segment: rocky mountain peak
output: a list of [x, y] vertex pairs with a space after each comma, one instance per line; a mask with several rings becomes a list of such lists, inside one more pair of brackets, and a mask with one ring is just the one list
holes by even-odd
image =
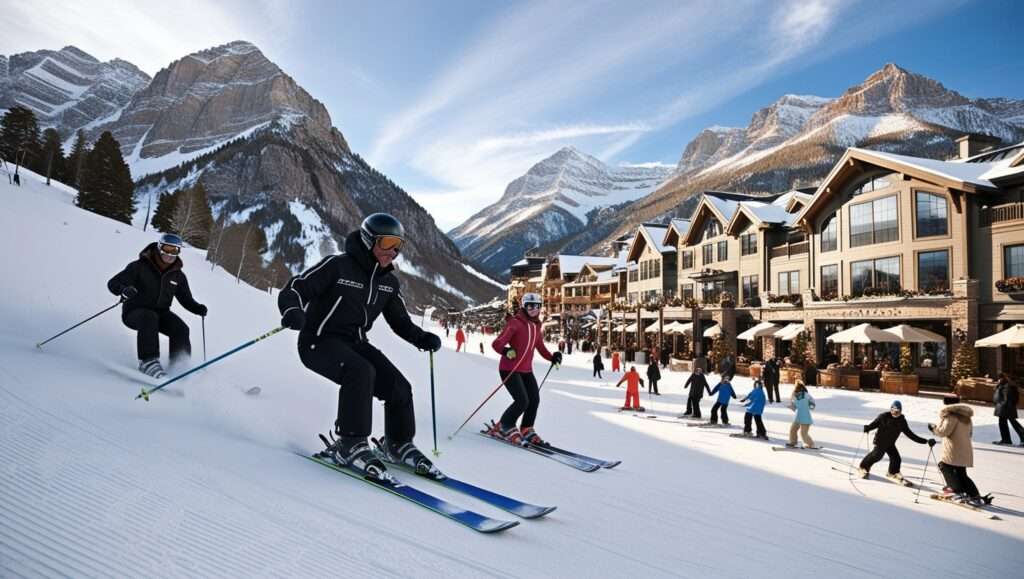
[[816, 123], [825, 122], [841, 114], [870, 115], [878, 115], [910, 111], [921, 108], [937, 108], [958, 106], [969, 104], [970, 100], [957, 93], [946, 88], [939, 82], [922, 75], [916, 74], [890, 63], [867, 77], [862, 83], [852, 86], [842, 95], [821, 109], [814, 119]]

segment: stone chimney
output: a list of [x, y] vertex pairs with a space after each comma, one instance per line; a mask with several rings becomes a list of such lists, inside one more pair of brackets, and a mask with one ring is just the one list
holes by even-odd
[[981, 153], [997, 148], [1001, 143], [1000, 139], [988, 135], [980, 134], [967, 134], [955, 140], [959, 149], [959, 159], [963, 160]]

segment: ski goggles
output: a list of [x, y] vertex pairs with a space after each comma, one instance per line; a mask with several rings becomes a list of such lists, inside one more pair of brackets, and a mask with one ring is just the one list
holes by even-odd
[[542, 305], [538, 303], [526, 303], [528, 304], [524, 304], [523, 308], [526, 309], [539, 309], [543, 306]]
[[399, 251], [404, 242], [404, 240], [400, 237], [392, 235], [383, 235], [375, 237], [377, 247], [386, 251], [392, 250]]
[[177, 256], [181, 253], [181, 248], [182, 247], [168, 244], [158, 244], [158, 248], [161, 253], [167, 255], [173, 256]]

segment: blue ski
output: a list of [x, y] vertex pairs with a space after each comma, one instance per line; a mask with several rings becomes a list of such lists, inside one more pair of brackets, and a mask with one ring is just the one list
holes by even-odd
[[486, 438], [545, 457], [570, 467], [586, 472], [591, 472], [601, 469], [600, 465], [595, 463], [582, 460], [566, 455], [555, 452], [541, 447], [529, 446], [523, 446], [511, 443], [501, 439], [488, 435], [484, 430], [477, 433]]
[[367, 478], [355, 470], [337, 465], [331, 461], [314, 456], [296, 453], [307, 459], [328, 468], [354, 478], [403, 498], [481, 533], [495, 533], [503, 531], [518, 525], [520, 521], [509, 521], [490, 518], [468, 510], [439, 498], [433, 496], [396, 480], [390, 480], [384, 481]]

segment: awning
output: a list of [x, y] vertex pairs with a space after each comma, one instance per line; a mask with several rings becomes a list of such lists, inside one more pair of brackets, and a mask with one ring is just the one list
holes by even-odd
[[937, 333], [904, 324], [899, 325], [884, 329], [885, 332], [889, 333], [898, 338], [901, 343], [946, 343], [946, 338]]
[[615, 326], [612, 330], [613, 331], [620, 332], [626, 329], [626, 325], [622, 324], [620, 324]]
[[762, 322], [747, 330], [738, 335], [736, 339], [751, 341], [759, 337], [772, 335], [780, 329], [780, 326], [769, 322]]
[[635, 322], [631, 324], [627, 326], [626, 325], [625, 331], [628, 332], [635, 332], [637, 329], [637, 325]]
[[722, 333], [720, 325], [715, 325], [703, 331], [703, 337], [708, 338], [713, 338], [718, 336]]
[[987, 347], [987, 348], [1004, 346], [1013, 347], [1019, 347], [1024, 346], [1024, 324], [1015, 324], [1015, 325], [1003, 331], [975, 342], [975, 347]]
[[663, 329], [663, 333], [670, 335], [680, 335], [691, 331], [691, 324], [685, 324], [678, 322], [672, 322], [665, 325]]
[[645, 327], [645, 333], [656, 333], [658, 330], [659, 323], [657, 321]]
[[773, 336], [784, 341], [793, 341], [798, 335], [806, 330], [805, 325], [798, 323], [791, 323], [774, 333]]
[[826, 338], [827, 342], [840, 343], [858, 343], [862, 344], [875, 343], [892, 343], [901, 341], [894, 335], [867, 323], [863, 323], [848, 329], [836, 333], [831, 335]]

